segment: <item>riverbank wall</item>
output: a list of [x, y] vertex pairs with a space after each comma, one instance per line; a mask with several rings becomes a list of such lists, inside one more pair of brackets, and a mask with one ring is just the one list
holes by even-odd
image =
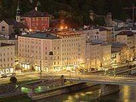
[[37, 93], [36, 95], [36, 93], [30, 96], [29, 97], [33, 100], [38, 100], [50, 97], [57, 96], [58, 95], [70, 93], [82, 90], [88, 88], [92, 86], [95, 86], [93, 85], [88, 85], [85, 83], [79, 83], [71, 85], [61, 87], [53, 90], [45, 91], [47, 92]]

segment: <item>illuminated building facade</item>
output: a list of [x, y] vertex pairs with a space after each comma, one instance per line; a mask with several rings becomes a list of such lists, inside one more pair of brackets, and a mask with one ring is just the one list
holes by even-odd
[[15, 45], [11, 44], [9, 44], [1, 43], [0, 46], [0, 74], [2, 74], [13, 73], [14, 71], [15, 56]]
[[98, 42], [94, 41], [96, 42], [87, 42], [86, 47], [86, 67], [89, 68], [94, 68], [98, 69], [105, 68], [110, 68], [111, 64], [111, 45], [105, 43], [101, 43], [97, 41]]
[[55, 34], [41, 33], [37, 33], [29, 35], [19, 36], [18, 39], [18, 57], [20, 62], [22, 66], [26, 68], [26, 70], [31, 68], [31, 64], [32, 65], [37, 69], [35, 70], [40, 70], [40, 65], [42, 69], [45, 70], [53, 68], [57, 70], [59, 70], [62, 68], [66, 69], [72, 67], [78, 67], [84, 63], [85, 45], [85, 37], [84, 37], [79, 34], [70, 34], [68, 31], [66, 35], [66, 33], [62, 34], [59, 33]]
[[125, 60], [132, 61], [134, 59], [136, 54], [135, 53], [135, 47], [136, 49], [135, 44], [135, 33], [134, 33], [131, 31], [123, 31], [119, 33], [118, 33], [116, 37], [116, 42], [118, 42], [126, 44], [128, 48], [128, 58]]
[[58, 32], [57, 35], [58, 36], [61, 38], [61, 42], [62, 46], [61, 44], [62, 52], [62, 66], [69, 67], [75, 67], [73, 68], [80, 67], [80, 68], [84, 67], [85, 63], [85, 51], [86, 39], [85, 35], [80, 32], [74, 31], [61, 31], [63, 32]]
[[112, 54], [111, 61], [112, 65], [119, 65], [123, 63], [127, 63], [126, 62], [129, 58], [129, 50], [126, 44], [117, 42], [113, 42], [115, 43], [112, 43], [112, 49], [111, 50]]

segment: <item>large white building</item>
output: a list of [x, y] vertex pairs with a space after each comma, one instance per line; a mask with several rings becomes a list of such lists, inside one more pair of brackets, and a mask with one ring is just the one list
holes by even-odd
[[15, 57], [15, 45], [11, 44], [9, 44], [1, 43], [0, 46], [0, 74], [2, 74], [13, 73], [14, 71]]
[[84, 59], [85, 52], [85, 41], [86, 41], [84, 36], [78, 33], [74, 32], [70, 32], [66, 31], [68, 32], [62, 32], [56, 33], [50, 34], [52, 33], [37, 33], [29, 35], [19, 36], [18, 39], [18, 57], [21, 64], [23, 68], [30, 69], [31, 67], [31, 65], [35, 67], [37, 69], [35, 70], [40, 70], [40, 65], [42, 69], [42, 70], [55, 69], [65, 69], [77, 67], [84, 64], [85, 57]]

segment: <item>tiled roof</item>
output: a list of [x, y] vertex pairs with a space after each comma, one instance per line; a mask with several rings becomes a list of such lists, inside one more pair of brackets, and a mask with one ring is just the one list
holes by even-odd
[[109, 43], [99, 40], [93, 40], [87, 43], [90, 43], [92, 45], [99, 45], [97, 44], [106, 45], [111, 45]]
[[101, 31], [106, 31], [110, 30], [104, 27], [100, 26], [98, 27], [94, 27], [94, 29], [99, 29]]
[[123, 49], [122, 48], [126, 46], [126, 44], [117, 42], [113, 43], [112, 42], [111, 51], [113, 53], [119, 52]]
[[14, 46], [14, 44], [12, 44], [2, 43], [1, 42], [0, 47], [9, 46]]
[[130, 31], [123, 31], [117, 34], [118, 35], [122, 35], [133, 36], [134, 34], [134, 32]]
[[23, 35], [23, 37], [28, 37], [33, 38], [46, 39], [58, 39], [60, 38], [55, 35], [48, 33], [44, 33], [38, 32], [40, 33], [35, 33], [31, 34]]
[[8, 25], [12, 25], [16, 28], [26, 28], [26, 26], [21, 23], [16, 21], [17, 20], [11, 19], [6, 19], [4, 20]]
[[37, 10], [32, 10], [23, 15], [23, 17], [49, 17], [49, 14], [45, 12], [35, 11]]
[[114, 42], [116, 43], [112, 43], [112, 47], [121, 47], [126, 46], [126, 44], [118, 42]]

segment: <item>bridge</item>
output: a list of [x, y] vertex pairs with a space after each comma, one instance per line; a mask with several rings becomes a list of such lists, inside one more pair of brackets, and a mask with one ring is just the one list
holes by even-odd
[[66, 76], [66, 78], [67, 80], [83, 82], [89, 82], [97, 84], [103, 84], [108, 85], [106, 84], [111, 85], [123, 85], [136, 86], [136, 77], [134, 77], [126, 76], [128, 77], [124, 76], [111, 76], [97, 75], [81, 75], [77, 76], [71, 76], [73, 77]]

